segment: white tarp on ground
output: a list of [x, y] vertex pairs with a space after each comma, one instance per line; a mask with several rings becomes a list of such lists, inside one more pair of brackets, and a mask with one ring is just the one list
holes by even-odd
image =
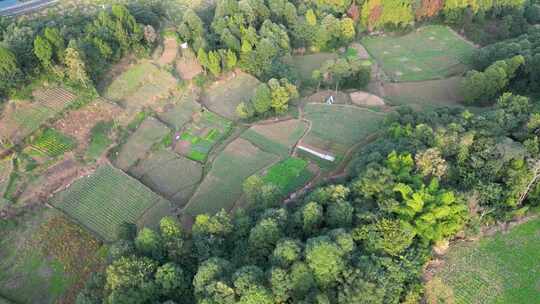
[[321, 153], [311, 149], [307, 147], [301, 146], [299, 144], [298, 149], [305, 151], [314, 155], [322, 159], [324, 159], [332, 162], [335, 161], [335, 157], [331, 155]]

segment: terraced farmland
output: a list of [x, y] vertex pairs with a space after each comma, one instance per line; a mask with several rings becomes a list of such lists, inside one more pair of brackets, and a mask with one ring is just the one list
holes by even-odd
[[219, 116], [209, 111], [203, 109], [203, 110], [195, 114], [191, 123], [185, 127], [180, 136], [179, 140], [176, 144], [175, 150], [180, 154], [192, 160], [204, 163], [206, 160], [209, 153], [216, 143], [225, 138], [231, 129], [232, 123], [226, 119]]
[[115, 162], [115, 165], [121, 169], [127, 171], [131, 167], [139, 160], [143, 158], [150, 150], [154, 144], [160, 141], [172, 131], [166, 127], [166, 126], [153, 117], [150, 117], [143, 121], [143, 122], [135, 132], [130, 137], [127, 142], [123, 145]]
[[246, 140], [238, 138], [227, 146], [225, 150], [219, 154], [213, 163], [212, 168], [205, 178], [184, 210], [190, 215], [193, 216], [204, 213], [216, 213], [222, 209], [229, 210], [233, 207], [242, 194], [242, 185], [245, 179], [272, 163], [279, 159], [277, 155], [271, 154], [261, 150]]
[[46, 122], [54, 117], [69, 106], [76, 98], [74, 94], [62, 88], [55, 88], [51, 89], [42, 89], [37, 91], [33, 102], [27, 101], [10, 101], [6, 106], [2, 113], [0, 120], [0, 139], [7, 140], [14, 143], [18, 143], [41, 127]]
[[116, 238], [116, 231], [119, 225], [125, 222], [136, 223], [147, 210], [164, 199], [150, 190], [138, 181], [130, 177], [121, 171], [110, 166], [106, 165], [98, 168], [93, 175], [79, 179], [67, 189], [54, 196], [50, 201], [53, 206], [61, 210], [76, 221], [97, 234], [105, 240], [112, 241]]
[[147, 158], [139, 162], [135, 167], [130, 170], [130, 174], [134, 176], [151, 189], [157, 193], [167, 198], [177, 206], [181, 206], [185, 205], [199, 184], [203, 176], [203, 169], [201, 164], [183, 157], [169, 150], [163, 149], [151, 153]]
[[262, 124], [253, 126], [244, 132], [241, 137], [248, 140], [261, 149], [265, 151], [279, 155], [284, 158], [288, 156], [296, 143], [302, 136], [307, 128], [307, 123], [295, 119], [269, 124]]

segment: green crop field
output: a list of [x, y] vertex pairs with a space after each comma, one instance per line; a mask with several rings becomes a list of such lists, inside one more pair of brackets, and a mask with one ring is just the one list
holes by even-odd
[[450, 248], [445, 259], [446, 263], [441, 271], [436, 275], [450, 290], [454, 303], [460, 304], [475, 303], [508, 303], [519, 304], [540, 303], [540, 293], [539, 289], [540, 277], [540, 219], [537, 218], [514, 228], [507, 233], [498, 233], [491, 237], [486, 237], [477, 242], [461, 242]]
[[217, 142], [225, 138], [231, 130], [232, 123], [226, 119], [221, 117], [214, 113], [206, 110], [203, 110], [195, 116], [194, 120], [182, 131], [180, 138], [176, 145], [176, 151], [189, 159], [203, 163], [206, 161], [208, 155]]
[[193, 193], [203, 177], [203, 169], [201, 164], [183, 157], [169, 150], [162, 149], [153, 152], [145, 159], [139, 162], [135, 167], [130, 170], [130, 174], [134, 176], [151, 189], [169, 200], [179, 206], [185, 205]]
[[290, 153], [292, 149], [305, 132], [307, 125], [305, 122], [298, 120], [289, 120], [270, 124], [263, 124], [250, 127], [249, 129], [242, 133], [241, 137], [248, 140], [262, 150], [281, 156], [282, 158], [286, 158]]
[[239, 118], [236, 112], [236, 107], [242, 102], [250, 99], [254, 94], [255, 90], [260, 83], [255, 77], [245, 73], [238, 73], [234, 75], [237, 75], [226, 80], [216, 82], [211, 86], [205, 90], [205, 93], [202, 97], [202, 103], [212, 111], [230, 120], [238, 120]]
[[131, 167], [136, 164], [137, 161], [143, 158], [150, 151], [154, 144], [158, 143], [163, 140], [164, 137], [170, 134], [171, 130], [166, 127], [163, 123], [152, 117], [145, 119], [136, 131], [130, 136], [128, 140], [121, 148], [118, 157], [116, 158], [115, 165], [121, 169], [127, 171]]
[[270, 184], [275, 185], [281, 194], [285, 196], [306, 184], [313, 176], [313, 173], [308, 168], [308, 163], [306, 160], [299, 158], [291, 157], [274, 165], [273, 165], [263, 177], [263, 182]]
[[475, 48], [460, 37], [446, 26], [436, 25], [432, 25], [423, 27], [403, 36], [384, 36], [366, 37], [362, 39], [362, 43], [366, 48], [371, 56], [375, 58], [389, 77], [396, 81], [419, 81], [444, 78], [450, 76], [460, 74], [466, 70]]
[[346, 105], [332, 105], [311, 103], [306, 105], [305, 110], [305, 119], [312, 121], [312, 127], [307, 136], [303, 139], [302, 143], [333, 153], [336, 156], [341, 156], [356, 143], [360, 142], [368, 136], [378, 131], [386, 114], [367, 109]]
[[245, 179], [272, 163], [278, 160], [278, 156], [263, 151], [259, 149], [246, 140], [239, 138], [229, 144], [225, 150], [218, 155], [213, 164], [211, 169], [184, 210], [189, 214], [193, 216], [204, 213], [215, 213], [222, 209], [230, 210], [242, 194], [242, 185]]
[[46, 154], [51, 157], [57, 157], [62, 155], [66, 152], [74, 149], [76, 145], [75, 140], [53, 129], [49, 128], [37, 137], [32, 144], [33, 148]]
[[137, 180], [110, 166], [106, 165], [98, 168], [94, 174], [80, 179], [75, 182], [66, 190], [54, 196], [49, 203], [63, 211], [76, 221], [108, 241], [116, 239], [116, 230], [119, 225], [124, 222], [136, 223], [139, 218], [151, 207], [162, 198], [153, 192]]

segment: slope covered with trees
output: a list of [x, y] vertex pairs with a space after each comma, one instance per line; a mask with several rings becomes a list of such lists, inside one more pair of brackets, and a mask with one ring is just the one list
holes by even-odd
[[539, 170], [537, 128], [540, 111], [528, 98], [507, 93], [500, 97], [494, 109], [484, 114], [474, 115], [467, 111], [443, 109], [428, 113], [417, 113], [404, 109], [388, 120], [385, 135], [356, 157], [357, 172], [351, 182], [326, 186], [314, 190], [295, 205], [282, 205], [276, 200], [254, 196], [257, 203], [250, 209], [231, 215], [221, 212], [213, 216], [201, 215], [196, 218], [191, 232], [184, 231], [173, 218], [164, 218], [158, 231], [144, 229], [137, 233], [127, 224], [121, 233], [121, 239], [110, 250], [110, 264], [104, 274], [96, 275], [78, 299], [79, 303], [137, 303], [174, 301], [182, 303], [416, 303], [422, 295], [421, 277], [423, 266], [431, 256], [431, 246], [452, 238], [459, 232], [474, 234], [482, 223], [511, 218], [538, 204], [539, 186], [533, 186]]

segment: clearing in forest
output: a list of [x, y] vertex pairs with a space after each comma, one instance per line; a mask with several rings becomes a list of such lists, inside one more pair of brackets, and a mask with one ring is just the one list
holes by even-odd
[[153, 152], [145, 159], [141, 161], [128, 172], [155, 192], [163, 196], [180, 207], [184, 206], [195, 191], [203, 176], [203, 169], [201, 164], [178, 155], [172, 151], [164, 149]]
[[540, 303], [539, 283], [540, 279], [540, 266], [538, 262], [540, 258], [540, 219], [537, 218], [513, 228], [507, 233], [500, 232], [491, 237], [486, 237], [476, 242], [460, 242], [451, 247], [445, 257], [445, 263], [443, 267], [426, 287], [427, 297], [449, 298], [448, 303], [464, 304], [469, 303], [514, 303], [519, 304]]
[[77, 295], [90, 275], [99, 270], [105, 262], [101, 242], [81, 227], [69, 220], [57, 210], [43, 207], [33, 209], [14, 219], [13, 225], [6, 224], [2, 226], [2, 239], [0, 244], [0, 295], [15, 303], [74, 303]]
[[163, 65], [167, 65], [173, 63], [173, 62], [177, 56], [178, 52], [178, 41], [176, 37], [165, 37], [164, 41], [163, 42], [163, 52], [161, 56], [158, 60], [158, 63], [163, 66]]
[[152, 117], [149, 117], [144, 120], [137, 130], [130, 136], [128, 140], [121, 148], [115, 160], [115, 165], [119, 168], [125, 171], [129, 170], [129, 168], [136, 164], [138, 160], [143, 159], [155, 144], [163, 140], [166, 136], [170, 136], [171, 130], [156, 119]]
[[213, 147], [227, 136], [232, 127], [232, 123], [228, 120], [212, 112], [202, 108], [200, 112], [194, 113], [192, 121], [183, 129], [175, 146], [175, 151], [180, 154], [192, 160], [204, 163]]
[[303, 121], [294, 119], [272, 123], [254, 125], [244, 132], [242, 133], [241, 137], [248, 140], [253, 144], [265, 151], [281, 156], [282, 158], [286, 158], [307, 129], [307, 123]]
[[293, 66], [301, 80], [310, 83], [312, 80], [312, 72], [315, 70], [320, 69], [323, 64], [327, 61], [333, 59], [337, 59], [338, 55], [334, 53], [326, 53], [322, 52], [318, 53], [306, 55], [297, 55], [290, 57], [285, 57], [285, 62]]
[[198, 61], [194, 52], [190, 49], [182, 49], [182, 56], [177, 60], [176, 65], [176, 70], [180, 76], [184, 80], [190, 80], [194, 78], [199, 74], [203, 73], [203, 69]]
[[349, 105], [331, 105], [310, 103], [305, 106], [304, 113], [305, 119], [311, 121], [312, 125], [310, 130], [306, 137], [302, 140], [301, 144], [322, 152], [328, 152], [339, 159], [342, 156], [355, 144], [361, 141], [371, 134], [376, 132], [380, 129], [380, 125], [386, 114], [367, 109]]
[[429, 25], [402, 36], [382, 36], [366, 37], [362, 39], [362, 43], [382, 67], [387, 76], [396, 81], [419, 81], [445, 78], [462, 73], [466, 70], [475, 49], [473, 45], [464, 40], [448, 27], [439, 25]]
[[255, 90], [260, 83], [255, 77], [243, 72], [238, 71], [236, 72], [231, 72], [227, 78], [216, 82], [206, 89], [202, 97], [203, 104], [212, 111], [222, 116], [232, 120], [238, 120], [239, 118], [236, 113], [236, 109], [239, 104], [250, 99], [254, 94]]
[[132, 116], [141, 110], [145, 106], [153, 106], [155, 102], [168, 96], [177, 87], [177, 81], [172, 74], [150, 62], [145, 60], [130, 68], [115, 79], [104, 92], [104, 97], [111, 100], [118, 102], [126, 108], [125, 115], [127, 119], [120, 119], [123, 121], [129, 120]]
[[184, 210], [188, 214], [192, 216], [205, 213], [213, 214], [223, 209], [227, 211], [233, 208], [236, 202], [242, 195], [242, 186], [245, 179], [279, 159], [278, 156], [261, 150], [246, 140], [239, 138], [229, 144], [224, 151], [219, 154], [213, 163], [211, 169]]
[[63, 211], [77, 222], [100, 236], [105, 240], [112, 241], [116, 239], [118, 226], [124, 222], [137, 223], [144, 213], [164, 199], [153, 192], [137, 180], [120, 171], [108, 165], [104, 165], [98, 168], [94, 174], [75, 181], [68, 189], [55, 195], [50, 201], [53, 206]]

